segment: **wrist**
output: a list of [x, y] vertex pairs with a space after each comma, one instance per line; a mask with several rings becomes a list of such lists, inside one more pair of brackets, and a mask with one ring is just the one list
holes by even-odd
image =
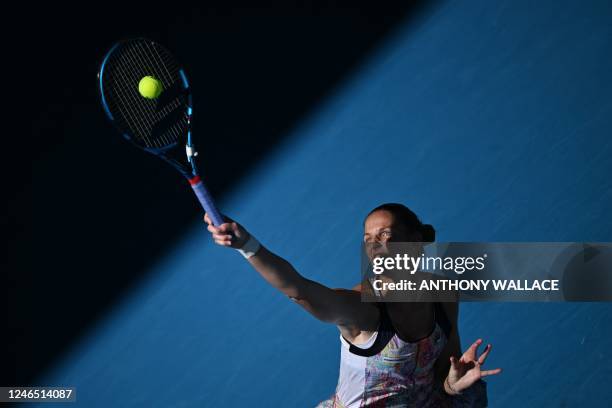
[[444, 382], [444, 388], [446, 393], [452, 396], [460, 395], [462, 393], [461, 392], [457, 390], [451, 385], [447, 376]]
[[248, 259], [255, 255], [261, 248], [261, 245], [257, 239], [253, 235], [249, 234], [249, 235], [245, 242], [241, 247], [237, 249], [240, 254], [247, 259]]

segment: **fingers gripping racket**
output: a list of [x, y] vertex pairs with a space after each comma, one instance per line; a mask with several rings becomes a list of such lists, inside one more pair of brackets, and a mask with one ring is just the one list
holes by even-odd
[[195, 159], [197, 155], [192, 142], [191, 130], [192, 104], [191, 90], [185, 73], [173, 56], [163, 47], [153, 41], [145, 39], [133, 39], [116, 43], [105, 55], [98, 74], [102, 104], [107, 115], [124, 137], [138, 147], [161, 158], [179, 171], [189, 182], [202, 206], [216, 226], [222, 224], [223, 220], [198, 173]]

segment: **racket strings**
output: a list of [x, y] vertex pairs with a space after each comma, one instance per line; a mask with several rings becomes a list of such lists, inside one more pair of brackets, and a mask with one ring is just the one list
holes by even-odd
[[[165, 51], [160, 51], [159, 47], [152, 43], [145, 40], [142, 44], [146, 50], [143, 49], [141, 54], [145, 58], [149, 57], [149, 59], [159, 70], [160, 75], [170, 87], [177, 81], [179, 81], [179, 68], [176, 62]], [[172, 140], [175, 141], [184, 131], [186, 129], [186, 118], [183, 118], [185, 123], [174, 123], [168, 130], [172, 135]], [[179, 98], [172, 101], [162, 109], [163, 115], [164, 116], [180, 106], [184, 102]]]
[[133, 100], [138, 96], [132, 95], [128, 96], [125, 92], [121, 92], [124, 90], [123, 84], [126, 83], [133, 82], [133, 78], [129, 79], [127, 72], [127, 67], [123, 67], [122, 61], [118, 61], [116, 67], [116, 72], [118, 73], [119, 79], [113, 78], [118, 102], [119, 102], [126, 117], [123, 119], [127, 119], [128, 127], [137, 130], [136, 135], [142, 139], [146, 139], [150, 130], [148, 124], [152, 122], [150, 118], [144, 118], [147, 116], [145, 112], [142, 108], [141, 104], [133, 103]]
[[[178, 79], [179, 73], [178, 75], [179, 68], [172, 58], [167, 58], [164, 60], [160, 52], [155, 45], [149, 42], [144, 42], [144, 46], [146, 47], [148, 52], [143, 53], [144, 57], [149, 56], [154, 63], [163, 75], [165, 71], [166, 77], [164, 82], [168, 83], [170, 87]], [[173, 124], [168, 130], [172, 135], [172, 140], [177, 140], [184, 130], [184, 126], [181, 127], [180, 124]], [[180, 99], [174, 99], [170, 104], [163, 108], [166, 110], [164, 115], [169, 113], [181, 105]], [[168, 67], [170, 66], [175, 75], [172, 75]], [[152, 58], [154, 53], [157, 58]]]
[[126, 65], [124, 61], [118, 60], [113, 67], [111, 80], [111, 74], [108, 79], [112, 81], [112, 85], [109, 93], [111, 96], [109, 100], [117, 103], [117, 110], [121, 114], [113, 116], [118, 116], [139, 140], [144, 142], [146, 147], [161, 147], [161, 141], [150, 140], [149, 136], [154, 120], [146, 109], [147, 106], [137, 100], [138, 96], [135, 91], [125, 84], [133, 84], [136, 80], [135, 75], [130, 73], [129, 65]]
[[153, 134], [156, 125], [171, 113], [186, 105], [186, 96], [182, 94], [178, 95], [163, 106], [158, 106], [158, 101], [143, 98], [137, 90], [140, 79], [148, 75], [153, 76], [162, 82], [164, 89], [168, 89], [181, 80], [178, 65], [175, 61], [165, 50], [154, 43], [144, 40], [127, 42], [109, 58], [105, 75], [104, 87], [111, 110], [127, 129], [146, 147], [162, 148], [171, 145], [177, 141], [187, 128], [187, 115], [183, 115], [176, 121], [160, 131]]
[[[134, 45], [129, 51], [132, 57], [144, 66], [155, 67], [156, 71], [161, 74], [159, 79], [162, 79], [162, 84], [172, 84], [173, 82], [172, 77], [163, 62], [160, 67], [160, 63], [156, 58], [152, 58], [151, 53], [139, 52], [138, 45]], [[179, 102], [175, 100], [168, 105], [164, 107], [158, 112], [156, 112], [152, 104], [144, 104], [149, 108], [149, 112], [158, 120], [180, 104]], [[164, 139], [165, 145], [169, 141]], [[173, 140], [177, 135], [175, 134]], [[149, 61], [144, 61], [146, 59]]]
[[[161, 115], [162, 111], [156, 114], [154, 104], [147, 101], [143, 101], [144, 103], [138, 105], [143, 108], [144, 114], [147, 118], [147, 122], [146, 133], [142, 135], [144, 138], [149, 139], [159, 147], [169, 144], [172, 142], [163, 136], [156, 140], [148, 137], [151, 133], [154, 125]], [[134, 47], [126, 47], [125, 53], [126, 59], [124, 62], [124, 66], [131, 72], [131, 83], [137, 83], [143, 75], [142, 70], [137, 69], [138, 66], [152, 66], [144, 62], [134, 51]], [[135, 98], [139, 97], [136, 91], [136, 86], [128, 87]], [[168, 79], [161, 83], [168, 83]]]
[[[126, 48], [125, 53], [126, 58], [123, 64], [131, 74], [131, 83], [137, 83], [144, 74], [143, 69], [138, 69], [138, 67], [146, 67], [151, 72], [151, 67], [158, 66], [153, 69], [156, 72], [164, 73], [159, 69], [159, 65], [154, 63], [143, 61], [147, 57], [139, 53], [137, 48], [138, 44], [135, 44]], [[177, 137], [176, 133], [171, 139], [163, 135], [158, 139], [154, 139], [147, 136], [151, 134], [153, 126], [163, 115], [168, 113], [169, 108], [165, 107], [159, 112], [155, 113], [155, 102], [145, 100], [144, 103], [138, 105], [143, 108], [144, 114], [147, 118], [146, 134], [145, 132], [142, 137], [148, 139], [156, 145], [156, 147], [161, 147], [172, 143]], [[135, 86], [128, 87], [134, 98], [139, 98]], [[163, 79], [162, 83], [170, 84], [173, 81], [170, 77], [163, 78], [163, 75], [156, 75]], [[174, 102], [175, 107], [178, 102]]]

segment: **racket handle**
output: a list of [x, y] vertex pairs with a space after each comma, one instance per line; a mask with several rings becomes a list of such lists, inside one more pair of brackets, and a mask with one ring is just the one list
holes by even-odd
[[199, 176], [197, 176], [189, 180], [189, 182], [194, 192], [201, 204], [203, 208], [210, 218], [215, 226], [223, 225], [223, 218], [217, 209], [210, 194], [201, 180]]

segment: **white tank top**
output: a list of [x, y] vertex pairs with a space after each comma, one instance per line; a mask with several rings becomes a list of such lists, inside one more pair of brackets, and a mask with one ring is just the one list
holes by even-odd
[[[336, 392], [339, 399], [347, 408], [359, 407], [363, 398], [366, 380], [366, 368], [367, 358], [354, 354], [349, 351], [350, 344], [340, 334], [341, 348], [341, 353], [340, 370], [338, 384]], [[376, 339], [378, 332], [374, 332], [372, 336], [363, 344], [354, 344], [357, 348], [368, 349], [373, 345]]]
[[434, 377], [433, 366], [447, 340], [445, 334], [436, 322], [430, 336], [415, 342], [406, 342], [399, 338], [388, 316], [385, 304], [380, 304], [381, 320], [378, 330], [363, 344], [352, 344], [340, 335], [341, 351], [340, 373], [332, 407], [351, 408], [383, 404], [388, 407], [404, 407], [408, 406], [422, 408], [432, 406], [433, 386]]

